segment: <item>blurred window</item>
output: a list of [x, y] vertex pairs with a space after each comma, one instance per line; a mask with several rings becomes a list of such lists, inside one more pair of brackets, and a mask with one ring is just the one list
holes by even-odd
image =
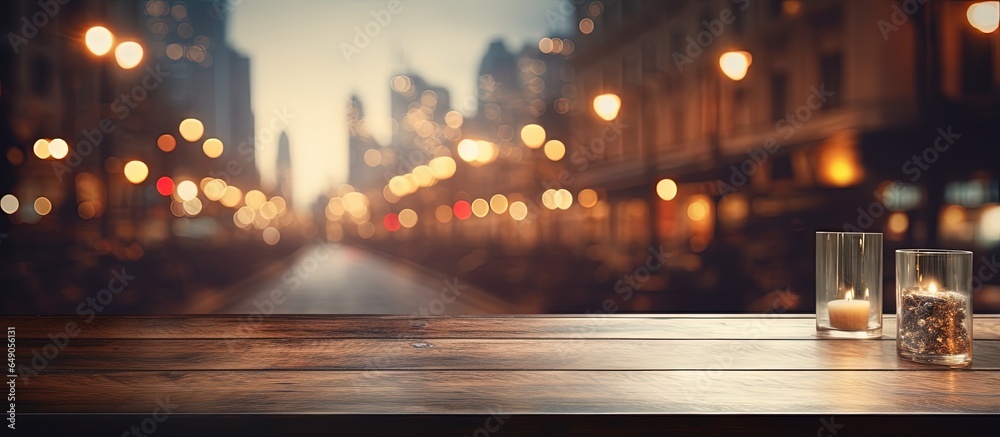
[[842, 69], [842, 56], [840, 52], [823, 55], [821, 59], [820, 71], [821, 73], [820, 82], [826, 90], [834, 93], [828, 99], [822, 108], [833, 108], [839, 106], [842, 102], [842, 97], [844, 90], [842, 78], [843, 78]]

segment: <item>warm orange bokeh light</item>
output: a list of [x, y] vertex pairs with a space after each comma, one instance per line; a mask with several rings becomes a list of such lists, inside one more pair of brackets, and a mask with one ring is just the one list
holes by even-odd
[[124, 69], [130, 69], [134, 68], [140, 64], [143, 58], [143, 48], [139, 43], [132, 41], [127, 41], [118, 45], [115, 49], [115, 58], [120, 67]]
[[113, 35], [108, 29], [102, 26], [94, 26], [87, 30], [85, 37], [85, 44], [92, 54], [99, 56], [107, 54], [111, 49], [113, 45]]
[[971, 26], [983, 33], [991, 33], [997, 30], [1000, 25], [1000, 1], [985, 1], [972, 4], [967, 10], [967, 19]]
[[614, 120], [618, 115], [621, 105], [621, 98], [615, 94], [602, 94], [594, 98], [593, 105], [595, 111], [599, 117], [606, 121]]
[[752, 62], [752, 56], [747, 51], [734, 51], [732, 52], [727, 52], [721, 55], [719, 61], [720, 67], [724, 74], [731, 79], [737, 81], [741, 80], [745, 77]]
[[176, 146], [176, 139], [172, 135], [168, 134], [164, 134], [157, 138], [157, 147], [161, 150], [165, 152], [170, 152], [174, 150]]

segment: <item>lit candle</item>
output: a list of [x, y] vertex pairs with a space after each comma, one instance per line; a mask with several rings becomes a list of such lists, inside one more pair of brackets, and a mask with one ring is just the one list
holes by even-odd
[[854, 300], [854, 293], [852, 288], [845, 295], [845, 299], [829, 301], [828, 306], [829, 317], [831, 326], [836, 329], [856, 331], [868, 329], [870, 305], [867, 300]]

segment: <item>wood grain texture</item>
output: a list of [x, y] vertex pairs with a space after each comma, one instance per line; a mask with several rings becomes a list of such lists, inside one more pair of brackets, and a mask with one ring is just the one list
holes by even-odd
[[[757, 340], [618, 340], [595, 339], [581, 340], [447, 339], [425, 340], [349, 339], [264, 339], [233, 341], [216, 340], [74, 340], [46, 367], [45, 371], [113, 371], [306, 370], [695, 370], [699, 369], [752, 370], [948, 370], [945, 366], [932, 368], [897, 358], [895, 341]], [[1000, 370], [1000, 341], [979, 340], [974, 343], [974, 361], [972, 369]], [[38, 339], [23, 342], [17, 353], [18, 362], [27, 362], [46, 344]]]
[[[242, 414], [403, 415], [505, 414], [528, 415], [575, 414], [831, 414], [1000, 413], [1000, 316], [976, 316], [973, 367], [959, 370], [912, 363], [896, 357], [893, 317], [887, 317], [882, 340], [817, 340], [812, 316], [617, 316], [594, 318], [571, 316], [483, 317], [333, 316], [274, 316], [251, 322], [239, 316], [101, 317], [79, 326], [79, 332], [34, 376], [18, 382], [18, 409], [26, 415], [96, 414], [148, 414], [160, 399], [178, 404], [178, 414], [238, 415]], [[12, 317], [1, 322], [17, 328], [17, 362], [28, 365], [74, 317]]]
[[650, 372], [594, 371], [395, 371], [357, 372], [303, 371], [124, 372], [51, 374], [35, 377], [20, 399], [20, 411], [36, 413], [147, 413], [160, 401], [167, 399], [177, 405], [176, 412], [225, 414], [232, 413], [473, 414], [581, 414], [787, 413], [818, 414], [893, 413], [998, 413], [1000, 373], [993, 371], [917, 371], [656, 371]]
[[[667, 339], [815, 339], [815, 318], [810, 315], [770, 315], [756, 317], [717, 315], [610, 316], [602, 317], [556, 316], [448, 316], [426, 317], [396, 316], [313, 316], [275, 315], [265, 317], [225, 315], [95, 317], [91, 321], [70, 316], [26, 317], [7, 317], [0, 320], [6, 326], [16, 326], [19, 339], [48, 339], [49, 335], [64, 331], [67, 323], [75, 323], [80, 329], [74, 339], [153, 339], [316, 338], [382, 338], [409, 339], [472, 338]], [[1000, 339], [1000, 315], [975, 315], [973, 332], [976, 339]], [[895, 316], [887, 315], [884, 319], [883, 338], [895, 339]]]

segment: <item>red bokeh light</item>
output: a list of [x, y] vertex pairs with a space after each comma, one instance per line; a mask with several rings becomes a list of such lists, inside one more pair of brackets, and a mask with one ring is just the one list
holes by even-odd
[[461, 220], [465, 220], [469, 218], [472, 214], [471, 207], [470, 203], [464, 200], [460, 200], [455, 203], [453, 209], [455, 217]]
[[174, 181], [169, 177], [165, 176], [157, 179], [156, 186], [157, 192], [163, 196], [170, 196], [174, 189]]
[[389, 213], [384, 216], [383, 223], [384, 227], [390, 232], [394, 232], [400, 229], [401, 225], [397, 213]]

